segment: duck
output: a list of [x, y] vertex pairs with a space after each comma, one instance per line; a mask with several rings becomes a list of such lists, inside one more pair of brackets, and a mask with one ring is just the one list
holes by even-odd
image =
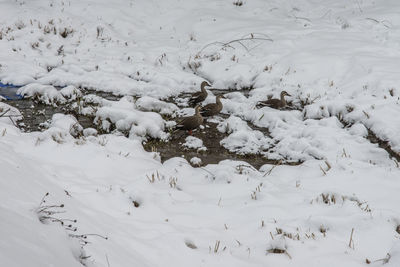
[[189, 134], [192, 134], [192, 130], [196, 129], [197, 128], [202, 124], [204, 120], [200, 112], [201, 108], [200, 104], [195, 107], [195, 115], [182, 118], [177, 124], [176, 127], [176, 129], [186, 130], [189, 131]]
[[280, 95], [280, 99], [269, 99], [265, 101], [261, 101], [257, 103], [257, 107], [262, 107], [267, 106], [271, 108], [278, 109], [284, 108], [285, 107], [287, 103], [286, 104], [285, 96], [291, 96], [290, 94], [285, 91], [282, 91]]
[[216, 103], [212, 103], [208, 104], [202, 108], [200, 113], [201, 113], [202, 116], [207, 117], [216, 115], [220, 113], [223, 107], [223, 105], [220, 99], [225, 97], [222, 95], [220, 95], [216, 97]]
[[207, 81], [203, 81], [200, 86], [201, 90], [200, 92], [193, 93], [188, 103], [191, 105], [195, 105], [205, 100], [208, 95], [207, 91], [205, 89], [206, 86], [211, 86]]

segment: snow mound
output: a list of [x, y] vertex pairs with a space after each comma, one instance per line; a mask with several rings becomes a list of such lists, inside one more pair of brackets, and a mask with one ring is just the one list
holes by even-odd
[[66, 102], [66, 100], [61, 92], [54, 87], [49, 85], [44, 85], [36, 83], [32, 83], [18, 89], [17, 93], [25, 97], [31, 97], [37, 99], [42, 102], [48, 105], [55, 104], [61, 104]]
[[200, 166], [202, 164], [202, 160], [201, 159], [197, 157], [194, 157], [190, 159], [190, 163], [194, 166]]
[[169, 135], [164, 132], [164, 121], [158, 113], [152, 112], [143, 112], [135, 109], [132, 97], [123, 97], [121, 100], [112, 102], [111, 106], [101, 107], [97, 110], [96, 114], [95, 123], [100, 124], [103, 130], [108, 131], [112, 129], [113, 124], [117, 130], [127, 134], [132, 138], [138, 137], [143, 140], [145, 140], [147, 136], [164, 140], [168, 139]]
[[222, 145], [231, 152], [234, 152], [240, 154], [256, 154], [261, 153], [270, 148], [272, 142], [271, 138], [265, 136], [262, 132], [257, 130], [253, 130], [248, 126], [247, 122], [235, 116], [230, 116], [228, 119], [218, 124], [217, 128], [220, 132], [229, 134], [229, 136], [220, 141]]
[[19, 110], [5, 103], [0, 101], [0, 121], [7, 124], [14, 125], [13, 121], [14, 122], [22, 119], [22, 116]]
[[184, 143], [181, 145], [189, 149], [196, 149], [199, 151], [203, 151], [207, 150], [207, 148], [203, 146], [203, 141], [200, 139], [196, 137], [192, 136], [187, 136], [185, 139], [185, 143]]
[[175, 113], [178, 109], [176, 105], [172, 103], [168, 103], [149, 96], [145, 96], [138, 99], [135, 104], [139, 110], [148, 111], [153, 111], [157, 112], [161, 114], [166, 114], [171, 115]]

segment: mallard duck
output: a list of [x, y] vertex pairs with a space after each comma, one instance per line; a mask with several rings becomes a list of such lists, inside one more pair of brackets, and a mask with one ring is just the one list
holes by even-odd
[[196, 104], [201, 102], [205, 100], [208, 95], [207, 91], [205, 89], [206, 86], [211, 86], [207, 81], [203, 81], [201, 84], [201, 91], [199, 92], [193, 93], [188, 103], [191, 105], [196, 105]]
[[220, 99], [225, 97], [222, 95], [220, 95], [216, 97], [216, 103], [212, 103], [208, 104], [202, 108], [200, 112], [202, 116], [206, 116], [205, 117], [217, 115], [222, 110], [223, 106], [223, 105]]
[[182, 118], [177, 124], [176, 127], [177, 129], [188, 130], [189, 132], [190, 135], [192, 131], [194, 129], [195, 129], [200, 126], [203, 122], [203, 118], [201, 114], [200, 115], [201, 106], [199, 105], [195, 107], [195, 115]]
[[291, 96], [290, 94], [285, 91], [282, 91], [280, 95], [280, 99], [269, 99], [265, 101], [262, 101], [258, 102], [257, 107], [262, 107], [267, 106], [276, 109], [280, 109], [285, 107], [287, 103], [284, 97], [287, 96]]

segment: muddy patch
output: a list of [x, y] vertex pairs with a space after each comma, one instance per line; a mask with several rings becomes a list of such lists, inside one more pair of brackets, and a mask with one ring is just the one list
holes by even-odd
[[228, 93], [238, 92], [242, 94], [247, 98], [249, 97], [251, 90], [253, 90], [253, 88], [251, 87], [246, 88], [234, 89], [229, 89], [231, 88], [225, 89], [223, 89], [213, 88], [209, 90], [215, 95], [224, 95]]
[[73, 109], [68, 105], [56, 106], [47, 105], [34, 101], [31, 99], [24, 98], [19, 100], [10, 100], [6, 102], [8, 104], [16, 108], [22, 113], [23, 119], [18, 121], [17, 126], [23, 131], [27, 132], [38, 131], [42, 131], [45, 127], [44, 123], [50, 121], [52, 117], [55, 113], [71, 114], [75, 116], [79, 123], [85, 128], [97, 128], [93, 121], [94, 118], [78, 114], [78, 112]]
[[366, 138], [372, 143], [374, 144], [378, 144], [379, 147], [385, 150], [389, 154], [391, 158], [393, 158], [397, 160], [397, 162], [400, 162], [400, 153], [395, 152], [390, 146], [388, 141], [385, 141], [377, 137], [374, 132], [369, 129], [368, 130], [368, 134]]
[[[13, 122], [24, 132], [41, 131], [45, 129], [45, 123], [51, 120], [52, 116], [57, 113], [70, 114], [75, 117], [83, 128], [98, 128], [96, 124], [94, 124], [94, 117], [80, 114], [77, 109], [72, 107], [73, 102], [67, 104], [55, 105], [49, 105], [39, 102], [32, 98], [24, 98], [15, 94], [15, 92], [19, 87], [13, 87], [8, 93], [6, 103], [18, 109], [22, 113], [23, 118], [17, 122]], [[83, 95], [93, 94], [107, 100], [114, 101], [121, 100], [122, 96], [113, 94], [108, 92], [99, 91], [80, 88]], [[3, 89], [2, 93], [4, 93]]]
[[[193, 158], [196, 157], [201, 159], [201, 165], [214, 164], [226, 159], [242, 161], [246, 162], [258, 169], [265, 164], [278, 164], [297, 165], [303, 162], [294, 161], [290, 161], [270, 159], [261, 154], [252, 154], [242, 155], [231, 152], [219, 144], [228, 135], [223, 133], [217, 130], [217, 123], [209, 121], [205, 125], [205, 129], [198, 129], [193, 132], [193, 136], [203, 140], [203, 146], [207, 149], [188, 148], [183, 145], [188, 134], [186, 131], [177, 131], [171, 133], [171, 139], [167, 142], [162, 142], [159, 140], [151, 140], [143, 144], [146, 151], [156, 151], [160, 153], [162, 162], [173, 157], [183, 157], [189, 161]], [[32, 98], [24, 98], [20, 99], [10, 99], [5, 102], [18, 109], [23, 116], [22, 120], [18, 121], [17, 125], [25, 132], [40, 131], [46, 129], [46, 122], [50, 121], [55, 113], [69, 114], [73, 115], [84, 128], [94, 128], [101, 131], [94, 122], [94, 117], [79, 114], [76, 103], [73, 101], [69, 103], [56, 106], [44, 104]], [[116, 101], [120, 100], [122, 96], [100, 91], [80, 88], [83, 95], [87, 95], [91, 94], [110, 101]], [[258, 127], [248, 122], [248, 126], [254, 130], [258, 130], [265, 135], [269, 136], [268, 128]], [[227, 119], [229, 114], [219, 114], [223, 119]], [[219, 90], [218, 93], [226, 93], [234, 90]], [[171, 97], [171, 102], [176, 103]]]
[[[366, 129], [367, 129], [368, 133], [369, 134], [365, 137], [370, 143], [375, 144], [377, 144], [380, 148], [384, 149], [389, 155], [390, 158], [394, 158], [397, 162], [400, 162], [400, 153], [397, 152], [392, 149], [388, 141], [383, 140], [378, 137], [374, 132], [365, 125], [363, 124]], [[342, 123], [344, 128], [349, 128], [354, 125], [353, 124], [344, 120], [341, 116], [337, 116], [338, 120]]]
[[[177, 131], [172, 133], [171, 139], [167, 142], [160, 142], [157, 140], [151, 140], [143, 144], [146, 151], [153, 152], [155, 151], [160, 153], [161, 159], [162, 162], [174, 157], [182, 157], [189, 161], [194, 157], [200, 158], [202, 162], [201, 165], [216, 164], [223, 160], [229, 159], [232, 160], [244, 161], [258, 169], [265, 164], [273, 164], [298, 165], [302, 163], [298, 161], [285, 161], [273, 159], [269, 159], [260, 154], [255, 154], [241, 155], [230, 152], [222, 146], [220, 145], [220, 141], [227, 136], [225, 133], [221, 133], [217, 128], [217, 123], [207, 122], [206, 126], [203, 130], [199, 129], [195, 130], [192, 135], [193, 136], [202, 140], [203, 142], [203, 146], [207, 148], [207, 150], [189, 149], [183, 146], [186, 141], [186, 137], [190, 135], [185, 131]], [[264, 130], [267, 128], [257, 128], [260, 130]]]
[[110, 101], [118, 101], [124, 96], [122, 95], [118, 95], [108, 92], [101, 91], [84, 88], [79, 88], [83, 94], [83, 95], [87, 95], [92, 94], [100, 97]]

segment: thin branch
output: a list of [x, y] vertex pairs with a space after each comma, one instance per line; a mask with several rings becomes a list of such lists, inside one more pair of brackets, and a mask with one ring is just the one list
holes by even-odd
[[0, 117], [2, 117], [12, 109], [10, 108], [8, 109], [4, 112], [1, 114], [0, 113]]
[[224, 47], [228, 47], [226, 46], [233, 48], [230, 44], [237, 43], [241, 44], [248, 52], [248, 48], [241, 43], [243, 41], [252, 40], [269, 41], [273, 42], [273, 39], [269, 38], [255, 37], [248, 37], [246, 38], [235, 39], [225, 43], [220, 41], [213, 42], [208, 44], [201, 49], [198, 53], [198, 54], [202, 52], [208, 47], [212, 45], [218, 44], [223, 46]]

